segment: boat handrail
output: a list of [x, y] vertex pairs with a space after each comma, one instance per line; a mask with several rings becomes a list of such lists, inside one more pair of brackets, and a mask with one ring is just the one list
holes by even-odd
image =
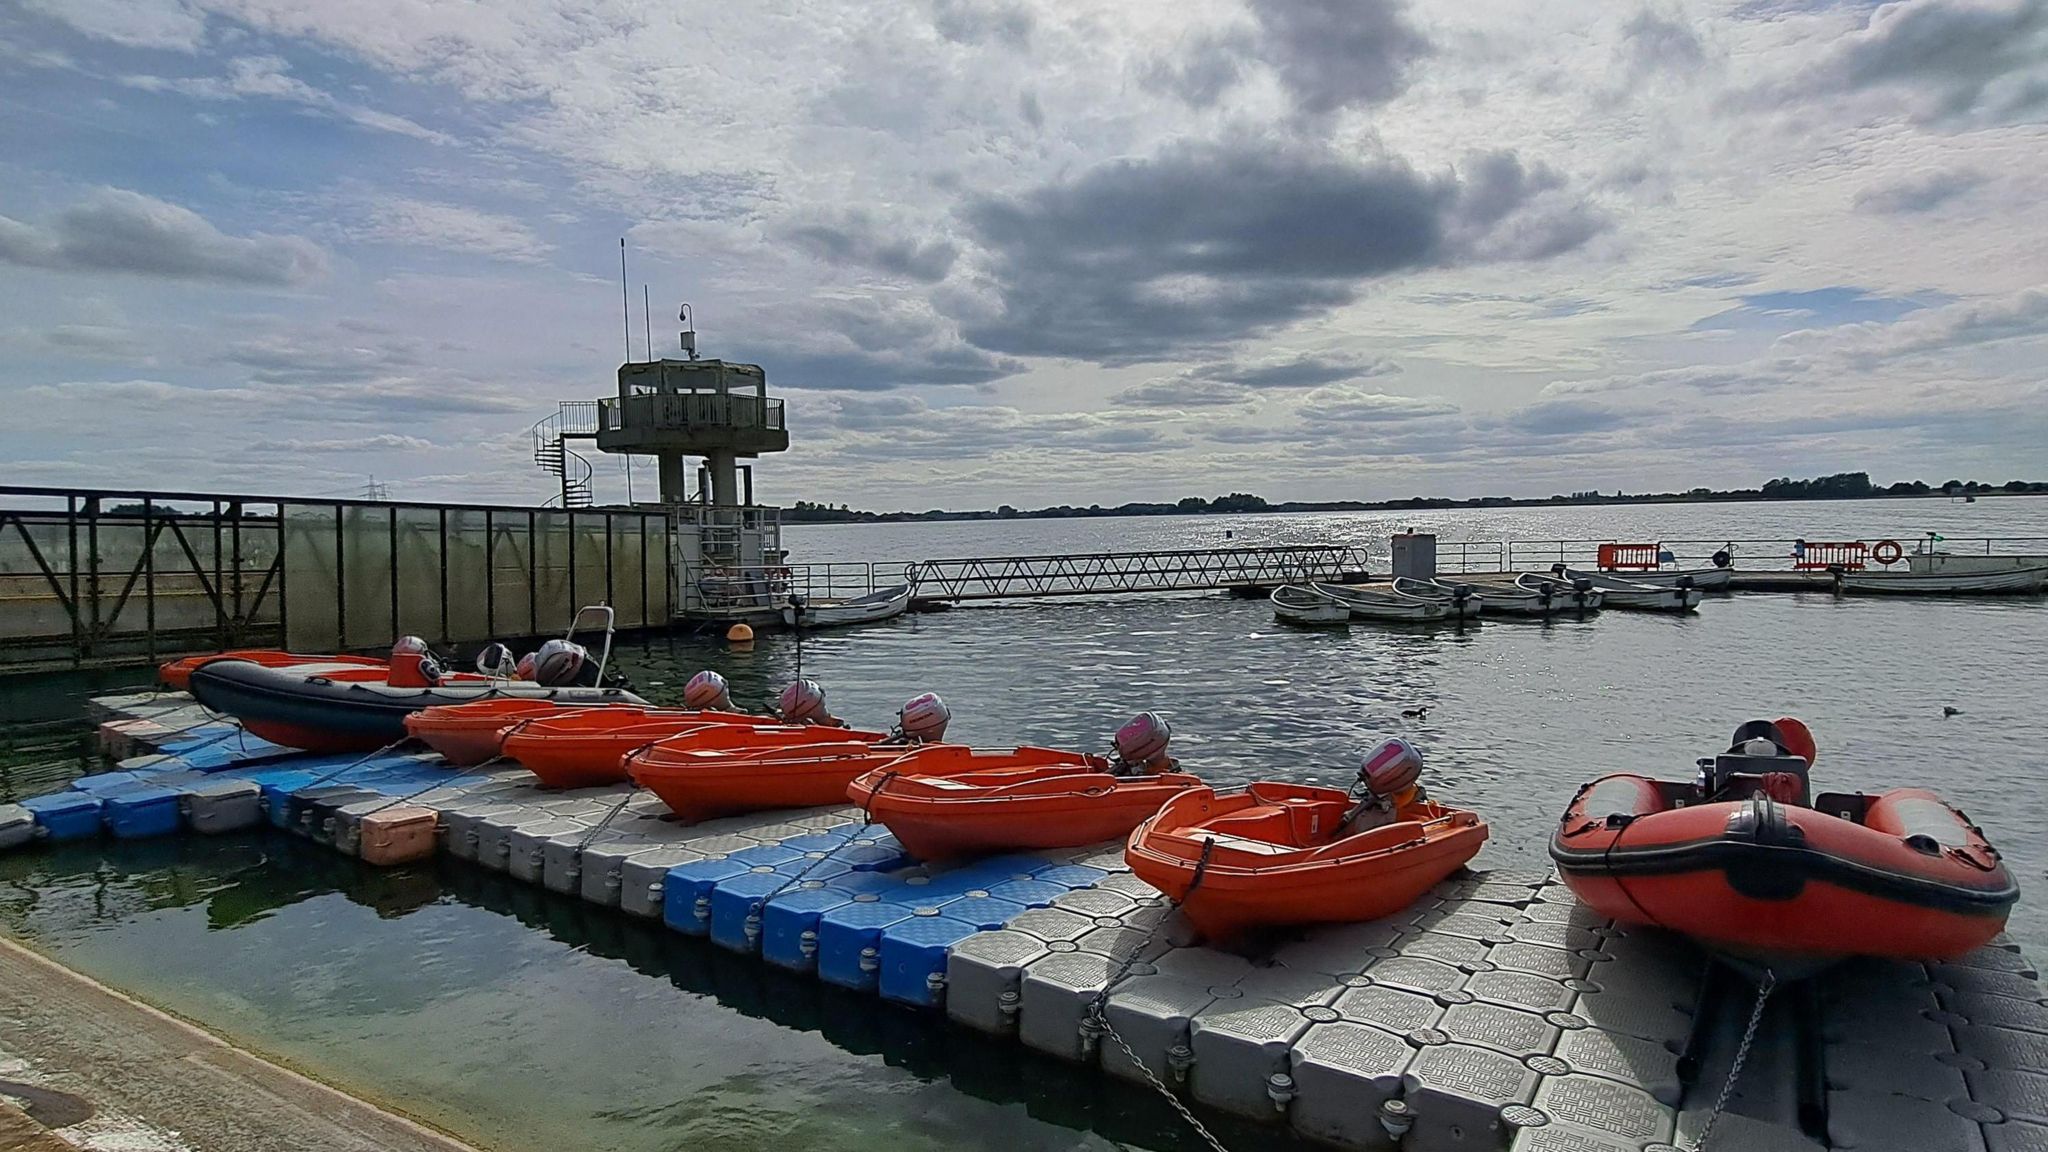
[[594, 612], [600, 613], [603, 621], [604, 641], [598, 664], [598, 679], [601, 684], [612, 650], [615, 627], [615, 610], [604, 602], [579, 608], [573, 617], [564, 636], [565, 641], [572, 641], [585, 615]]

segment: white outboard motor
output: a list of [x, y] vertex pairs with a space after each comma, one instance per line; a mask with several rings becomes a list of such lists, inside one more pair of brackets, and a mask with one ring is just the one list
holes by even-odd
[[536, 653], [531, 652], [520, 656], [514, 668], [514, 678], [530, 682], [536, 680]]
[[899, 711], [896, 734], [908, 743], [928, 743], [942, 740], [951, 718], [950, 710], [939, 694], [927, 692], [908, 700]]
[[1148, 711], [1139, 714], [1117, 730], [1113, 738], [1116, 754], [1116, 768], [1119, 775], [1144, 773], [1157, 774], [1174, 770], [1178, 764], [1167, 752], [1172, 734], [1170, 726], [1165, 718], [1154, 712]]
[[827, 711], [825, 691], [816, 680], [805, 678], [791, 683], [779, 694], [778, 711], [781, 719], [786, 723], [831, 726], [838, 726], [838, 720]]
[[596, 678], [596, 664], [587, 649], [575, 642], [564, 639], [555, 639], [544, 643], [534, 656], [534, 677], [537, 682], [547, 687], [593, 686]]
[[516, 664], [510, 649], [502, 643], [491, 643], [481, 650], [476, 659], [476, 670], [481, 674], [501, 679], [509, 679], [515, 675]]
[[686, 709], [694, 711], [730, 711], [732, 707], [728, 682], [720, 673], [707, 669], [695, 674], [687, 683], [684, 691], [683, 704]]

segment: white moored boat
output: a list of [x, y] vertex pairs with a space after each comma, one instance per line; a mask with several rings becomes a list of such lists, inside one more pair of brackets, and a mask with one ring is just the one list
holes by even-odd
[[1581, 612], [1599, 610], [1604, 604], [1603, 592], [1589, 582], [1568, 580], [1547, 573], [1525, 572], [1516, 577], [1516, 586], [1538, 597], [1537, 614], [1546, 614], [1567, 610]]
[[1421, 599], [1394, 591], [1369, 589], [1353, 585], [1316, 583], [1308, 586], [1318, 593], [1343, 604], [1354, 619], [1394, 622], [1421, 621], [1437, 621], [1452, 616], [1449, 604]]
[[796, 604], [785, 605], [781, 612], [784, 622], [793, 627], [806, 628], [829, 627], [873, 622], [901, 615], [907, 610], [912, 596], [912, 584], [904, 584], [878, 590], [858, 598], [805, 601], [800, 608]]
[[1493, 594], [1489, 591], [1483, 594], [1472, 584], [1450, 583], [1439, 580], [1422, 580], [1406, 577], [1397, 577], [1392, 584], [1393, 590], [1399, 594], [1444, 605], [1452, 615], [1473, 618], [1479, 617], [1491, 601]]
[[1667, 569], [1627, 573], [1625, 578], [1633, 582], [1661, 587], [1672, 587], [1683, 586], [1684, 581], [1690, 580], [1690, 586], [1703, 591], [1723, 591], [1731, 588], [1734, 571], [1733, 567], [1708, 567], [1688, 569]]
[[1841, 592], [1853, 594], [1916, 595], [2023, 595], [2041, 593], [2048, 582], [2048, 567], [1982, 572], [1934, 572], [1928, 573], [1877, 571], [1842, 572], [1838, 577]]
[[1687, 612], [1696, 609], [1702, 598], [1701, 590], [1690, 586], [1664, 587], [1642, 583], [1601, 572], [1573, 569], [1558, 565], [1553, 568], [1554, 574], [1575, 582], [1583, 580], [1602, 593], [1603, 605], [1610, 607], [1646, 611]]
[[1331, 625], [1348, 623], [1351, 614], [1347, 606], [1308, 587], [1299, 585], [1283, 585], [1273, 591], [1270, 597], [1275, 617], [1284, 622], [1301, 625]]

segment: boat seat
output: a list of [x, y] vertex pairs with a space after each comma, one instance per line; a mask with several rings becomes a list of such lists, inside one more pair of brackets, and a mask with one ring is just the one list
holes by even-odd
[[1257, 839], [1199, 829], [1188, 833], [1189, 837], [1198, 843], [1203, 840], [1213, 840], [1218, 848], [1226, 848], [1251, 854], [1278, 855], [1296, 852], [1296, 848]]

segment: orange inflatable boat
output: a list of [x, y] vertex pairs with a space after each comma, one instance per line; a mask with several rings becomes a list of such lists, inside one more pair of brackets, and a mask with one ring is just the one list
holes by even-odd
[[159, 679], [164, 686], [174, 691], [189, 691], [191, 672], [205, 662], [223, 659], [241, 660], [267, 667], [293, 667], [303, 665], [332, 666], [336, 668], [347, 666], [362, 666], [383, 670], [388, 662], [380, 658], [349, 655], [324, 655], [302, 654], [270, 649], [241, 649], [181, 658], [159, 665]]
[[1132, 776], [1111, 775], [1108, 760], [1085, 754], [1032, 747], [996, 752], [941, 745], [912, 750], [893, 763], [867, 773], [847, 786], [845, 795], [868, 811], [876, 822], [886, 825], [912, 856], [928, 860], [1013, 850], [1083, 846], [1121, 837], [1170, 797], [1201, 782], [1195, 777], [1178, 773]]
[[663, 741], [629, 756], [626, 765], [631, 780], [655, 793], [682, 820], [693, 822], [724, 815], [768, 809], [813, 807], [844, 803], [849, 782], [866, 772], [892, 764], [906, 753], [904, 746], [853, 742], [833, 742], [736, 749], [707, 749], [696, 741]]
[[1255, 926], [1372, 920], [1402, 909], [1471, 859], [1486, 841], [1489, 827], [1473, 813], [1420, 799], [1401, 806], [1388, 823], [1353, 831], [1343, 824], [1354, 799], [1342, 790], [1260, 781], [1243, 792], [1219, 794], [1206, 787], [1181, 792], [1130, 833], [1125, 856], [1134, 873], [1176, 901], [1195, 929], [1210, 939], [1227, 939]]
[[881, 741], [885, 734], [819, 726], [780, 725], [768, 718], [731, 712], [611, 709], [579, 711], [517, 723], [501, 739], [501, 753], [532, 771], [548, 787], [572, 788], [627, 780], [626, 756], [659, 742], [671, 742], [679, 749], [735, 750], [809, 744]]
[[564, 705], [545, 700], [506, 698], [481, 700], [464, 704], [432, 707], [405, 717], [405, 730], [454, 765], [469, 768], [500, 756], [502, 735], [511, 726], [523, 721], [559, 715], [569, 707], [611, 707], [607, 705]]
[[1844, 958], [1863, 955], [1912, 960], [1952, 959], [1986, 943], [2003, 929], [2019, 890], [1999, 854], [1965, 815], [1925, 789], [1905, 788], [1871, 794], [1824, 794], [1807, 800], [1812, 743], [1801, 724], [1784, 720], [1744, 724], [1729, 752], [1704, 761], [1697, 781], [1672, 783], [1634, 774], [1612, 774], [1583, 785], [1565, 811], [1549, 850], [1570, 890], [1602, 914], [1628, 923], [1657, 925], [1686, 935], [1746, 971], [1770, 970], [1781, 980], [1810, 975]]

